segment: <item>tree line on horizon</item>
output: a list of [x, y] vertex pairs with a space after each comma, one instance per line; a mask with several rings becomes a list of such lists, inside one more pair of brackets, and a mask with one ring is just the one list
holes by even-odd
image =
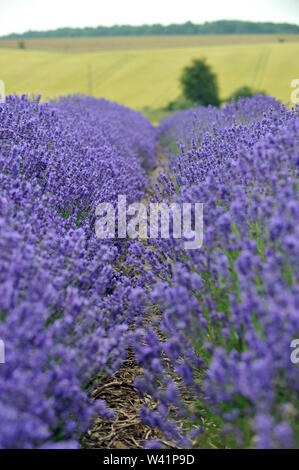
[[299, 25], [284, 23], [276, 23], [266, 22], [262, 23], [236, 20], [221, 20], [212, 22], [206, 22], [202, 24], [195, 24], [190, 21], [183, 24], [176, 24], [164, 25], [158, 24], [134, 26], [132, 25], [125, 25], [103, 26], [78, 28], [66, 27], [45, 31], [33, 31], [31, 30], [21, 34], [13, 33], [2, 37], [2, 39], [22, 39], [45, 38], [89, 37], [135, 36], [166, 35], [206, 35], [229, 34], [299, 34]]

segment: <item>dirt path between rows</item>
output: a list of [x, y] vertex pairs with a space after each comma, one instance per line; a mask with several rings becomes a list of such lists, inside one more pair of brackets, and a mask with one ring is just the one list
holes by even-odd
[[141, 374], [142, 370], [135, 360], [134, 353], [129, 351], [127, 357], [122, 366], [115, 374], [105, 380], [100, 388], [96, 389], [93, 393], [93, 398], [105, 400], [108, 406], [116, 413], [117, 417], [113, 422], [99, 417], [94, 422], [92, 426], [83, 438], [82, 443], [83, 447], [98, 449], [104, 448], [113, 449], [140, 449], [144, 448], [144, 441], [155, 438], [162, 439], [162, 434], [158, 429], [152, 428], [141, 423], [139, 413], [140, 408], [146, 405], [153, 409], [157, 406], [150, 396], [141, 399], [133, 384], [134, 379], [137, 375]]
[[[144, 406], [152, 410], [156, 408], [157, 404], [149, 395], [141, 398], [133, 384], [134, 380], [137, 376], [142, 374], [142, 369], [135, 359], [133, 351], [129, 350], [126, 359], [118, 371], [110, 377], [105, 380], [99, 388], [95, 389], [91, 397], [96, 400], [98, 399], [105, 400], [108, 407], [114, 411], [117, 417], [115, 420], [108, 420], [100, 417], [96, 418], [92, 425], [85, 435], [81, 438], [81, 444], [83, 448], [104, 449], [140, 449], [144, 448], [144, 442], [153, 439], [157, 439], [169, 448], [174, 447], [171, 442], [163, 441], [163, 435], [159, 429], [150, 427], [141, 423], [139, 411]], [[149, 174], [153, 185], [157, 182], [157, 178], [163, 167], [159, 165]], [[167, 161], [167, 154], [160, 151], [157, 155], [157, 159], [163, 166]], [[150, 191], [143, 202], [147, 202], [150, 195]]]

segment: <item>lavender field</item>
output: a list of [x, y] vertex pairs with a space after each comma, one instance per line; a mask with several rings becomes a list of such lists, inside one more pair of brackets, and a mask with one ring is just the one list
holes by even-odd
[[[106, 100], [74, 95], [43, 103], [25, 96], [7, 96], [0, 109], [0, 337], [5, 347], [5, 361], [0, 362], [0, 448], [77, 448], [85, 446], [84, 436], [98, 417], [108, 423], [119, 420], [117, 409], [92, 393], [121, 368], [128, 355], [133, 356], [140, 373], [134, 377], [134, 385], [142, 400], [142, 407], [136, 411], [142, 425], [156, 431], [143, 442], [144, 448], [299, 448], [299, 372], [299, 110], [287, 108], [274, 98], [263, 95], [240, 99], [221, 108], [199, 107], [175, 113], [155, 127], [139, 113]], [[173, 203], [203, 203], [203, 244], [199, 249], [185, 250], [184, 239], [174, 237], [142, 238], [119, 237], [100, 239], [96, 236], [96, 208], [99, 203], [110, 203], [116, 209], [119, 195], [125, 195], [128, 204], [146, 200], [169, 206]], [[160, 173], [153, 183], [153, 173]]]

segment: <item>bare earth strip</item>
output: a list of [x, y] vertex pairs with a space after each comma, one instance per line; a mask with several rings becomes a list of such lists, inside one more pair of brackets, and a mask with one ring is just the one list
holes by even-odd
[[[48, 50], [66, 52], [81, 52], [113, 50], [124, 50], [166, 48], [209, 46], [243, 44], [259, 44], [274, 43], [283, 38], [285, 42], [299, 42], [299, 35], [273, 35], [262, 34], [258, 35], [198, 35], [154, 36], [99, 37], [83, 38], [56, 38], [34, 39], [24, 39], [25, 43], [26, 49], [33, 50]], [[17, 49], [19, 46], [19, 39], [0, 39], [0, 48], [8, 48]]]
[[[98, 449], [140, 449], [144, 448], [144, 442], [153, 439], [158, 439], [161, 443], [168, 448], [173, 448], [175, 447], [171, 442], [163, 440], [163, 435], [159, 429], [150, 427], [141, 422], [139, 411], [145, 406], [153, 411], [157, 406], [157, 404], [150, 395], [141, 398], [133, 384], [136, 377], [143, 374], [142, 368], [136, 361], [134, 351], [128, 350], [127, 357], [118, 371], [113, 375], [105, 380], [103, 384], [92, 393], [92, 398], [96, 400], [100, 399], [105, 401], [108, 407], [114, 411], [116, 415], [116, 420], [108, 420], [100, 417], [96, 418], [91, 427], [82, 438], [81, 443], [82, 447]], [[157, 310], [153, 307], [149, 309], [149, 313], [144, 319], [144, 326], [148, 326], [151, 322], [153, 316], [159, 314]], [[162, 166], [159, 166], [150, 173], [153, 186], [157, 181], [158, 174], [162, 170]], [[157, 162], [162, 164], [167, 162], [166, 153], [160, 152], [157, 155]], [[162, 342], [165, 338], [157, 331]], [[142, 202], [147, 203], [150, 194]], [[134, 329], [134, 324], [130, 326]]]
[[162, 435], [159, 430], [142, 424], [140, 420], [139, 411], [142, 406], [147, 405], [152, 409], [156, 408], [156, 404], [150, 396], [141, 399], [133, 384], [135, 377], [140, 374], [142, 370], [135, 360], [133, 352], [129, 350], [127, 358], [117, 373], [107, 379], [102, 386], [94, 391], [93, 398], [105, 400], [109, 408], [116, 412], [117, 417], [113, 422], [99, 417], [95, 419], [94, 423], [82, 440], [82, 447], [98, 449], [133, 449], [143, 448], [144, 441], [156, 438], [161, 439]]

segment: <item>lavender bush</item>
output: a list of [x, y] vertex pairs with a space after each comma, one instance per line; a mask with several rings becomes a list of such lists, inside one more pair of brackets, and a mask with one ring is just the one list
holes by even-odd
[[[299, 161], [299, 110], [289, 110], [272, 98], [258, 95], [252, 99], [242, 99], [220, 110], [210, 107], [184, 111], [167, 118], [160, 126], [161, 141], [168, 147], [170, 162], [168, 172], [160, 177], [155, 200], [204, 203], [204, 243], [202, 249], [186, 251], [178, 240], [160, 240], [147, 255], [147, 262], [151, 264], [150, 276], [144, 268], [142, 275], [152, 283], [152, 300], [160, 306], [161, 318], [156, 318], [156, 325], [164, 335], [164, 342], [154, 329], [138, 332], [143, 341], [136, 342], [137, 357], [145, 366], [144, 377], [135, 381], [141, 393], [151, 393], [160, 403], [154, 413], [144, 408], [142, 415], [145, 423], [159, 426], [167, 436], [181, 446], [206, 446], [211, 436], [217, 446], [280, 448], [299, 447], [298, 418], [299, 367], [291, 362], [291, 341], [299, 336], [299, 233], [298, 229], [299, 211], [298, 177]], [[185, 428], [175, 423], [179, 417]], [[180, 387], [173, 373], [182, 380]], [[164, 354], [169, 358], [170, 364], [166, 362]]]
[[95, 412], [113, 419], [113, 414], [102, 401], [93, 402], [89, 397], [90, 385], [118, 367], [124, 357], [129, 338], [128, 325], [139, 311], [134, 283], [116, 268], [124, 248], [122, 243], [113, 241], [104, 243], [96, 239], [94, 227], [94, 212], [96, 204], [101, 201], [115, 202], [118, 194], [126, 194], [129, 201], [135, 201], [143, 197], [146, 184], [144, 166], [152, 166], [156, 143], [156, 134], [153, 127], [139, 114], [107, 101], [78, 96], [61, 99], [57, 102], [44, 103], [11, 96], [0, 107], [0, 254], [0, 337], [5, 343], [6, 363], [0, 367], [0, 448], [65, 447], [78, 447], [78, 435], [85, 431]]
[[[128, 346], [133, 348], [144, 373], [134, 381], [141, 394], [148, 393], [159, 402], [155, 410], [141, 409], [142, 420], [147, 424], [160, 427], [166, 437], [181, 447], [215, 446], [277, 448], [299, 447], [298, 417], [299, 366], [291, 362], [291, 341], [299, 337], [299, 234], [297, 222], [299, 218], [298, 176], [299, 160], [299, 109], [289, 110], [273, 98], [258, 95], [251, 99], [241, 99], [220, 109], [199, 107], [173, 114], [156, 129], [138, 113], [107, 101], [80, 96], [64, 97], [48, 103], [10, 96], [0, 107], [0, 337], [5, 343], [5, 364], [0, 364], [0, 448], [77, 448], [79, 435], [85, 431], [96, 413], [113, 420], [114, 414], [103, 401], [91, 401], [90, 392], [106, 375], [114, 372], [122, 363]], [[152, 201], [204, 203], [204, 243], [202, 249], [186, 251], [181, 239], [136, 240], [98, 240], [95, 235], [95, 207], [102, 201], [116, 205], [118, 194], [126, 195], [128, 203], [142, 199], [149, 184], [147, 169], [154, 168], [158, 139], [169, 159], [168, 168], [159, 176]], [[160, 446], [158, 440], [145, 444], [152, 448]], [[159, 312], [153, 316], [153, 305], [157, 305]]]

